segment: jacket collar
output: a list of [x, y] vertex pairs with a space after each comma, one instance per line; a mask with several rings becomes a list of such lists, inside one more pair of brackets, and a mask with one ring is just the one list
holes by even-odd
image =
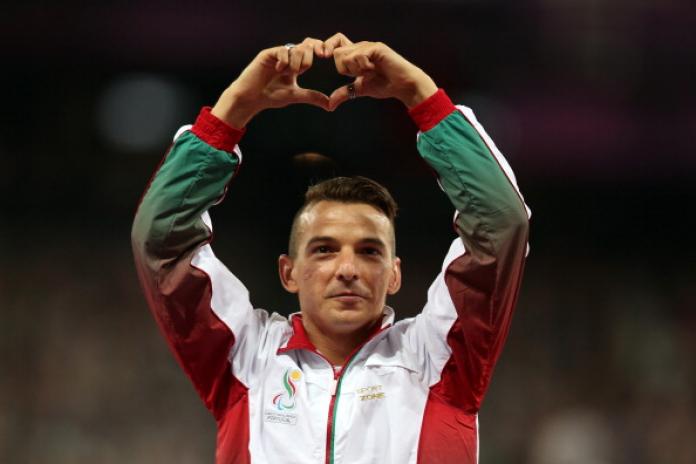
[[[301, 312], [297, 312], [290, 315], [289, 319], [293, 332], [286, 345], [277, 350], [277, 354], [281, 354], [292, 350], [301, 349], [305, 349], [317, 353], [318, 351], [311, 341], [303, 325]], [[381, 324], [376, 324], [373, 330], [365, 341], [365, 344], [383, 330], [389, 327], [393, 324], [395, 315], [394, 311], [390, 306], [385, 306], [383, 312]]]

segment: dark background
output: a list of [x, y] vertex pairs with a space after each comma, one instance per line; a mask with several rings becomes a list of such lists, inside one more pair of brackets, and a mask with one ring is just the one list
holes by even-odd
[[[481, 464], [696, 463], [696, 250], [692, 244], [696, 170], [695, 7], [690, 2], [634, 0], [438, 1], [358, 1], [339, 3], [212, 2], [202, 5], [179, 2], [27, 2], [2, 6], [2, 115], [0, 140], [0, 463], [213, 463], [215, 424], [175, 363], [148, 312], [134, 272], [129, 243], [130, 223], [141, 192], [179, 126], [193, 121], [200, 106], [211, 103], [260, 49], [313, 36], [323, 39], [340, 30], [354, 40], [381, 40], [427, 71], [457, 102], [471, 106], [512, 165], [532, 211], [531, 250], [513, 328], [480, 415]], [[414, 149], [416, 129], [398, 102], [358, 99], [329, 114], [306, 106], [267, 111], [253, 120], [242, 143], [245, 162], [224, 203], [211, 211], [216, 227], [215, 251], [249, 287], [254, 305], [287, 314], [298, 309], [295, 299], [282, 291], [276, 276], [276, 257], [285, 250], [290, 221], [308, 182], [333, 174], [364, 174], [388, 185], [401, 205], [397, 226], [398, 252], [404, 262], [404, 289], [390, 301], [400, 318], [417, 314], [452, 237], [450, 206]], [[303, 84], [328, 92], [346, 82], [324, 61], [300, 78]], [[324, 162], [306, 161], [308, 151], [325, 155]]]

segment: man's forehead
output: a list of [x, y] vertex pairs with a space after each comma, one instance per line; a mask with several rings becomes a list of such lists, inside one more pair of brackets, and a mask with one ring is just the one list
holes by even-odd
[[388, 217], [381, 211], [372, 205], [365, 203], [347, 203], [323, 200], [307, 207], [302, 213], [299, 218], [300, 225], [304, 228], [309, 227], [329, 227], [333, 225], [339, 226], [346, 225], [360, 225], [368, 227], [372, 226], [378, 229], [383, 229], [388, 233], [391, 228], [391, 223]]

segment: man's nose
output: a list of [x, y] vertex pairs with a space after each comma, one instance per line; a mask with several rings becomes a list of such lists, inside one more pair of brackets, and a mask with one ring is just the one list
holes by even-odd
[[342, 251], [338, 257], [336, 272], [336, 277], [340, 280], [350, 281], [355, 280], [359, 277], [355, 253], [351, 251]]

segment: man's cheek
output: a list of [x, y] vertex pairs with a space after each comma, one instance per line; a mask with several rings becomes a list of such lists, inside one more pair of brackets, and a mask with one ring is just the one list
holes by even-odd
[[316, 270], [312, 267], [308, 267], [303, 270], [302, 275], [302, 280], [305, 282], [309, 282], [313, 280]]
[[325, 278], [330, 272], [328, 268], [319, 264], [312, 264], [314, 265], [307, 266], [302, 269], [301, 275], [301, 279], [305, 287], [314, 287], [317, 283]]
[[388, 269], [384, 267], [380, 267], [378, 268], [373, 270], [371, 273], [372, 280], [379, 285], [386, 281], [386, 277], [388, 272]]

